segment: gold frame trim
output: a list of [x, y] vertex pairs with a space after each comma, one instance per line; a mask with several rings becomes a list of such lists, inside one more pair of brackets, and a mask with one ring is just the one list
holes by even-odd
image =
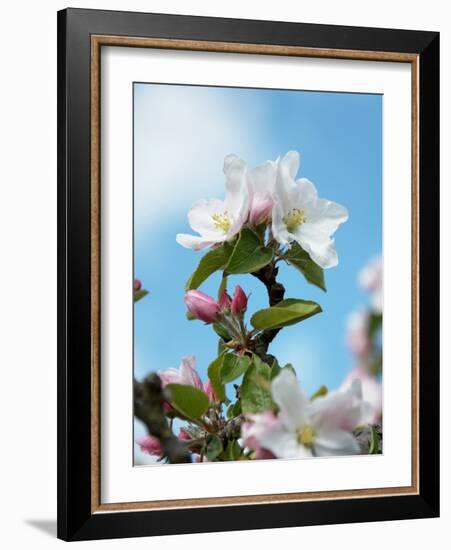
[[[243, 505], [324, 500], [410, 495], [419, 495], [419, 296], [419, 55], [394, 52], [382, 52], [239, 43], [101, 35], [91, 35], [91, 336], [91, 513], [98, 513], [140, 510], [159, 510], [175, 508], [192, 508], [233, 505]], [[411, 116], [412, 186], [411, 202], [412, 212], [412, 271], [412, 393], [412, 477], [411, 486], [368, 489], [219, 497], [102, 504], [100, 496], [100, 194], [100, 51], [102, 46], [132, 47], [234, 53], [361, 60], [410, 63], [412, 78], [412, 112]]]

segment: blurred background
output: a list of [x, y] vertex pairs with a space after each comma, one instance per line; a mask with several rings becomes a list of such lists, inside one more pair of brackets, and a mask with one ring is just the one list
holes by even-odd
[[[349, 210], [349, 219], [335, 234], [340, 265], [325, 272], [327, 294], [307, 283], [297, 271], [284, 265], [280, 267], [279, 278], [286, 288], [286, 296], [314, 300], [321, 304], [323, 313], [281, 332], [269, 348], [281, 364], [292, 363], [305, 390], [313, 394], [322, 383], [332, 390], [339, 387], [366, 352], [364, 338], [367, 333], [368, 312], [376, 307], [371, 278], [377, 278], [378, 258], [382, 249], [382, 95], [209, 87], [134, 83], [134, 273], [150, 294], [135, 305], [134, 326], [134, 376], [140, 380], [149, 372], [178, 366], [183, 355], [196, 355], [199, 374], [206, 380], [208, 364], [216, 357], [217, 335], [198, 321], [186, 321], [183, 297], [185, 283], [203, 254], [185, 249], [176, 243], [175, 236], [178, 232], [192, 233], [186, 219], [189, 208], [201, 198], [224, 198], [223, 158], [230, 153], [238, 154], [252, 167], [268, 159], [274, 159], [290, 150], [298, 150], [302, 156], [298, 177], [306, 177], [314, 183], [320, 196], [343, 204]], [[267, 305], [266, 290], [259, 281], [248, 275], [229, 277], [229, 293], [237, 283], [251, 296], [248, 307], [250, 313]], [[216, 297], [220, 274], [215, 274], [200, 289]], [[154, 460], [135, 447], [135, 464], [147, 464]], [[135, 439], [144, 433], [142, 426], [135, 420]]]

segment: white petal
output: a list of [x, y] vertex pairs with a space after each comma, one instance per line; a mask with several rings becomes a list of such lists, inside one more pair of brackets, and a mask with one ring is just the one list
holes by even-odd
[[281, 244], [286, 245], [290, 243], [293, 239], [287, 230], [285, 223], [283, 221], [284, 213], [280, 204], [275, 203], [272, 212], [272, 231], [273, 235], [277, 242]]
[[341, 430], [322, 430], [316, 435], [313, 447], [315, 456], [343, 456], [360, 454], [360, 447], [355, 437], [351, 433]]
[[248, 177], [251, 194], [265, 195], [273, 193], [277, 172], [277, 164], [272, 161], [268, 161], [258, 166], [248, 173]]
[[338, 263], [338, 256], [335, 248], [335, 244], [334, 240], [319, 231], [312, 225], [307, 222], [301, 225], [294, 236], [295, 240], [308, 252], [312, 260], [324, 269], [330, 268], [336, 266]]
[[320, 231], [328, 236], [333, 235], [339, 225], [347, 221], [349, 216], [346, 208], [339, 204], [325, 199], [319, 199], [308, 209], [308, 223], [314, 225], [316, 230]]
[[318, 198], [317, 191], [313, 183], [306, 178], [301, 178], [296, 181], [297, 185], [301, 191], [302, 199], [304, 204], [309, 203], [314, 201]]
[[286, 168], [291, 178], [295, 177], [299, 169], [300, 159], [300, 154], [296, 151], [290, 151], [278, 162]]
[[296, 431], [305, 421], [306, 408], [309, 401], [307, 397], [300, 388], [295, 374], [290, 369], [285, 369], [272, 381], [272, 395], [275, 402], [279, 408], [279, 417], [286, 428], [291, 431]]
[[311, 451], [298, 443], [296, 433], [287, 431], [280, 425], [278, 425], [266, 433], [260, 439], [261, 447], [270, 451], [278, 458], [304, 458], [311, 457], [312, 455]]
[[215, 226], [212, 216], [216, 214], [222, 214], [225, 212], [226, 208], [225, 202], [217, 199], [213, 199], [209, 200], [202, 200], [197, 202], [188, 212], [188, 220], [192, 229], [205, 237], [213, 237], [218, 236], [222, 233]]
[[199, 236], [195, 236], [187, 234], [177, 234], [176, 241], [182, 246], [194, 250], [201, 250], [213, 244], [213, 243], [218, 241], [206, 241], [204, 237]]

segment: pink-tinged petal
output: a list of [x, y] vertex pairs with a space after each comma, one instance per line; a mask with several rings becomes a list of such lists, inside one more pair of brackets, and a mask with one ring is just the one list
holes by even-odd
[[158, 456], [162, 456], [162, 451], [161, 446], [159, 441], [156, 437], [149, 435], [145, 435], [147, 436], [140, 437], [136, 442], [139, 446], [142, 452], [153, 455]]
[[215, 403], [220, 401], [219, 400], [213, 388], [212, 384], [210, 380], [207, 380], [207, 381], [203, 383], [203, 390], [209, 399], [210, 404], [211, 403]]
[[162, 371], [161, 370], [157, 373], [160, 378], [160, 379], [164, 388], [167, 384], [176, 383], [180, 383], [180, 373], [178, 369], [173, 368], [169, 368], [169, 369]]
[[202, 292], [197, 290], [190, 290], [185, 293], [184, 300], [189, 312], [196, 318], [203, 321], [208, 324], [216, 322], [220, 312], [220, 306], [213, 298]]
[[272, 382], [272, 395], [275, 402], [279, 408], [279, 418], [286, 428], [291, 431], [295, 432], [299, 427], [303, 425], [306, 419], [306, 409], [308, 405], [308, 398], [299, 387], [297, 379], [294, 373], [288, 369], [283, 369]]
[[202, 390], [203, 386], [202, 382], [196, 370], [196, 362], [194, 356], [184, 356], [182, 360], [181, 364], [179, 368], [180, 374], [180, 383], [185, 385], [189, 385]]
[[316, 435], [313, 446], [315, 456], [341, 456], [356, 455], [360, 454], [360, 447], [355, 437], [349, 432], [342, 430], [320, 430]]
[[201, 457], [199, 454], [193, 453], [192, 456], [192, 462], [195, 463], [207, 463], [209, 462], [208, 458], [204, 455], [202, 460], [201, 461]]
[[352, 370], [344, 380], [338, 391], [346, 391], [352, 388], [353, 380], [359, 380], [361, 384], [362, 399], [363, 399], [361, 414], [361, 423], [364, 424], [368, 423], [373, 424], [379, 422], [382, 416], [382, 384], [363, 367], [357, 367]]
[[271, 452], [267, 450], [262, 448], [259, 448], [255, 450], [255, 459], [259, 460], [263, 460], [274, 459], [276, 458], [274, 454]]
[[249, 223], [254, 227], [262, 223], [266, 222], [270, 218], [274, 202], [270, 195], [261, 195], [257, 194], [253, 197], [250, 209], [249, 218]]
[[181, 428], [178, 435], [178, 439], [183, 440], [191, 440], [192, 438], [190, 434], [183, 428]]
[[177, 234], [176, 239], [177, 243], [186, 248], [191, 249], [197, 251], [202, 250], [212, 245], [215, 241], [210, 240], [206, 240], [204, 237], [191, 235], [187, 234]]
[[342, 391], [337, 391], [331, 392], [323, 397], [319, 397], [310, 404], [309, 411], [309, 415], [312, 423], [315, 429], [330, 430], [340, 429], [347, 431], [352, 431], [359, 425], [363, 423], [364, 417], [368, 412], [367, 405], [362, 399], [361, 384], [359, 380], [353, 380], [349, 389]]
[[256, 450], [261, 447], [261, 439], [280, 422], [276, 415], [271, 411], [264, 411], [264, 412], [256, 414], [247, 415], [247, 421], [242, 424], [241, 433], [243, 440], [243, 445], [251, 449]]

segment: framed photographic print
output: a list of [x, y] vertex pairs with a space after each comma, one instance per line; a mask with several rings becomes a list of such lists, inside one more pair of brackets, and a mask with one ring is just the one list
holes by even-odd
[[58, 172], [59, 206], [58, 537], [74, 540], [432, 517], [439, 514], [438, 206], [439, 202], [439, 33], [428, 32], [70, 9], [58, 13]]

